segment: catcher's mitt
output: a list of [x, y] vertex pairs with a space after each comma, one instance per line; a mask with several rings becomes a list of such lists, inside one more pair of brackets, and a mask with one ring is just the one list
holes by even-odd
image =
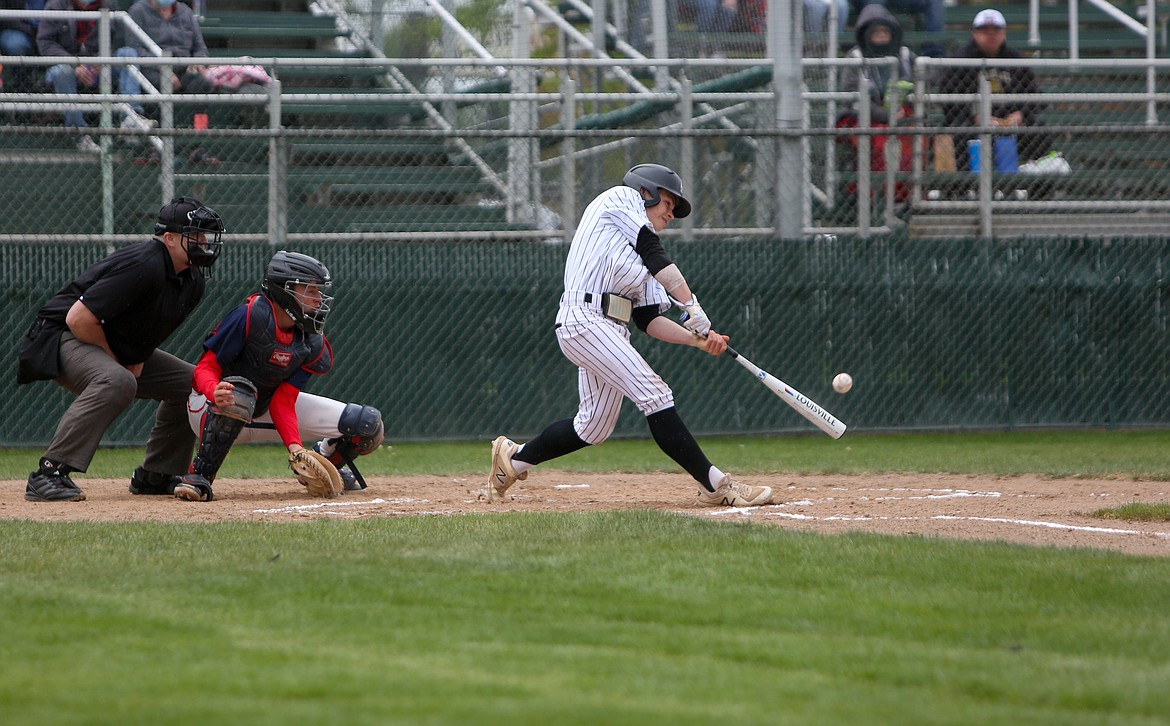
[[258, 394], [256, 386], [247, 378], [239, 376], [228, 376], [222, 380], [232, 384], [234, 388], [232, 392], [235, 402], [228, 406], [221, 408], [213, 406], [214, 411], [227, 417], [247, 423], [251, 421], [256, 407]]
[[302, 449], [289, 455], [289, 467], [296, 475], [297, 480], [305, 487], [310, 495], [317, 497], [334, 498], [344, 491], [341, 477], [335, 466], [325, 457], [309, 449]]

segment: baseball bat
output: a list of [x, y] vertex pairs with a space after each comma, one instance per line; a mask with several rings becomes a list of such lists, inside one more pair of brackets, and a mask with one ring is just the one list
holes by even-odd
[[839, 439], [846, 431], [846, 425], [814, 401], [774, 376], [758, 367], [728, 345], [727, 353], [737, 362], [747, 370], [762, 384], [825, 433], [834, 439]]

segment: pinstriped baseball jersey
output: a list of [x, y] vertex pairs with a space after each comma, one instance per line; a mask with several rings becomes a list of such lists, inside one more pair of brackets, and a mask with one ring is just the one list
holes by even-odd
[[[615, 293], [631, 299], [635, 307], [658, 304], [663, 312], [670, 307], [670, 299], [665, 290], [651, 275], [635, 249], [639, 231], [649, 225], [644, 202], [638, 191], [619, 185], [603, 192], [585, 210], [571, 244], [564, 275], [565, 293], [592, 293], [596, 302], [602, 292]], [[577, 306], [562, 304], [557, 323], [570, 323]]]
[[565, 289], [556, 318], [558, 342], [564, 355], [579, 368], [579, 407], [573, 426], [581, 439], [593, 445], [605, 440], [615, 427], [622, 397], [628, 397], [646, 416], [674, 405], [671, 389], [631, 345], [629, 328], [603, 316], [600, 306], [601, 293], [615, 293], [631, 299], [635, 307], [655, 305], [664, 313], [672, 303], [663, 286], [653, 278], [635, 248], [640, 229], [649, 225], [644, 201], [637, 190], [622, 185], [603, 192], [585, 209], [569, 249], [564, 276]]

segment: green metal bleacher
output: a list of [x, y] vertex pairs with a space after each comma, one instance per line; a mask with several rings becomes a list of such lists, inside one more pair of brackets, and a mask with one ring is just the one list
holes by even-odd
[[[516, 228], [502, 222], [503, 206], [482, 203], [494, 194], [479, 169], [460, 160], [454, 145], [440, 138], [417, 137], [322, 139], [298, 136], [290, 140], [288, 179], [290, 232], [324, 232], [330, 230], [400, 232], [503, 230]], [[395, 98], [402, 94], [387, 82], [385, 68], [375, 66], [290, 68], [282, 65], [278, 70], [283, 93], [302, 97], [282, 102], [282, 123], [288, 129], [389, 129], [430, 128], [423, 102]], [[333, 16], [311, 14], [307, 2], [264, 2], [260, 0], [217, 0], [208, 10], [201, 25], [212, 56], [294, 57], [313, 58], [366, 57], [341, 43], [348, 35]], [[198, 175], [198, 183], [210, 194], [229, 195], [248, 186], [248, 179], [262, 168], [227, 165]], [[462, 91], [466, 93], [506, 93], [510, 86], [507, 78], [490, 80]], [[345, 102], [312, 96], [341, 93], [370, 96], [371, 102]], [[460, 109], [473, 102], [456, 102]]]

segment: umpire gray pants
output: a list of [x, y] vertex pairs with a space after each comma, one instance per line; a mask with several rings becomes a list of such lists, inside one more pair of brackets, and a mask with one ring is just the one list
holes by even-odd
[[144, 469], [167, 474], [184, 474], [188, 472], [196, 440], [187, 420], [186, 403], [191, 390], [194, 366], [157, 348], [145, 362], [138, 379], [99, 347], [79, 341], [67, 330], [61, 338], [59, 353], [60, 372], [54, 381], [78, 396], [66, 411], [44, 456], [83, 472], [87, 470], [105, 432], [135, 398], [159, 401], [155, 424], [147, 441]]

